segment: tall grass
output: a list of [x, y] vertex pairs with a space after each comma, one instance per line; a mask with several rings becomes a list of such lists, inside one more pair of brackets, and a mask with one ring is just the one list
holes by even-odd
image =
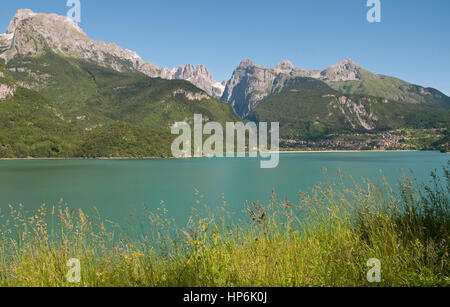
[[[271, 200], [265, 205], [253, 203], [247, 205], [248, 223], [234, 223], [227, 213], [226, 205], [211, 212], [196, 207], [186, 227], [179, 229], [164, 207], [157, 213], [145, 217], [140, 216], [136, 223], [141, 230], [138, 236], [127, 236], [124, 230], [117, 232], [112, 222], [104, 221], [96, 214], [88, 216], [80, 210], [70, 210], [62, 204], [51, 208], [43, 206], [35, 215], [27, 215], [20, 206], [3, 213], [0, 231], [0, 286], [152, 286], [240, 286], [445, 286], [449, 286], [450, 175], [446, 166], [442, 175], [432, 174], [432, 185], [418, 184], [405, 177], [398, 189], [393, 189], [383, 180], [383, 184], [375, 184], [369, 181], [355, 182], [348, 186], [340, 175], [337, 180], [321, 183], [310, 191], [299, 193], [297, 200], [281, 199], [274, 192]], [[69, 283], [66, 277], [68, 271], [67, 262], [71, 257], [81, 260], [81, 283]], [[380, 259], [382, 282], [369, 284], [366, 275], [369, 269], [366, 265], [370, 258]]]

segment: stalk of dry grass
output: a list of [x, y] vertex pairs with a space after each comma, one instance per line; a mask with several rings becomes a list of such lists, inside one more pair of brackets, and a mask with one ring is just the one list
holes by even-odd
[[[433, 175], [433, 186], [418, 185], [405, 178], [401, 186], [399, 196], [386, 182], [377, 185], [368, 181], [346, 185], [340, 175], [335, 182], [326, 181], [308, 192], [298, 193], [298, 200], [279, 199], [274, 192], [271, 201], [264, 206], [254, 203], [247, 206], [250, 222], [246, 225], [236, 225], [227, 213], [226, 204], [215, 212], [196, 210], [184, 229], [177, 228], [163, 205], [158, 214], [150, 214], [147, 220], [150, 226], [137, 238], [132, 239], [116, 231], [118, 225], [102, 220], [97, 212], [89, 217], [82, 211], [71, 210], [62, 204], [51, 208], [41, 207], [35, 215], [26, 214], [21, 206], [3, 214], [0, 229], [0, 286], [151, 286], [214, 286], [281, 286], [286, 287], [309, 286], [449, 286], [449, 229], [450, 177], [447, 166], [442, 176]], [[367, 261], [370, 257], [379, 259], [382, 265], [382, 283], [370, 284], [367, 280]], [[67, 278], [67, 261], [72, 258], [80, 259], [81, 266], [81, 283], [70, 283]]]

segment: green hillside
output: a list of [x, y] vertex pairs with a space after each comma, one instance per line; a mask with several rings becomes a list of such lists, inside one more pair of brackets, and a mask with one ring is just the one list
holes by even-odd
[[173, 94], [179, 90], [196, 94], [204, 93], [187, 81], [177, 80], [152, 79], [137, 71], [119, 72], [87, 61], [66, 57], [49, 52], [39, 57], [17, 57], [8, 63], [7, 67], [17, 71], [12, 73], [14, 79], [27, 84], [37, 90], [50, 99], [67, 120], [75, 121], [82, 116], [82, 121], [78, 120], [78, 126], [90, 128], [115, 120], [121, 120], [142, 126], [160, 129], [170, 126], [176, 121], [192, 118], [194, 113], [202, 113], [211, 120], [222, 122], [237, 119], [232, 109], [218, 100], [211, 98], [193, 101], [180, 94]]
[[355, 133], [373, 133], [406, 128], [417, 129], [448, 128], [450, 124], [450, 111], [440, 110], [428, 107], [389, 100], [382, 98], [368, 96], [339, 94], [334, 90], [328, 89], [316, 79], [315, 86], [311, 86], [311, 80], [300, 78], [290, 86], [283, 89], [280, 93], [271, 95], [258, 104], [249, 118], [256, 121], [268, 122], [275, 121], [280, 122], [280, 131], [282, 138], [313, 140], [326, 138], [330, 135]]
[[279, 93], [284, 90], [291, 89], [306, 89], [319, 91], [329, 93], [338, 92], [334, 90], [326, 83], [317, 79], [306, 77], [296, 77], [294, 78], [290, 78], [283, 80], [279, 84], [275, 84], [274, 94]]
[[3, 101], [0, 105], [0, 158], [50, 157], [54, 158], [77, 157], [170, 157], [170, 147], [173, 137], [169, 131], [138, 127], [128, 123], [116, 121], [99, 128], [88, 131], [82, 129], [61, 119], [54, 108], [50, 106], [50, 101], [37, 92], [18, 87], [14, 96]]
[[131, 71], [120, 72], [88, 62], [51, 53], [38, 57], [17, 57], [4, 66], [4, 62], [0, 62], [0, 69], [4, 75], [0, 82], [18, 87], [15, 94], [0, 103], [0, 157], [116, 157], [120, 156], [133, 157], [170, 157], [170, 146], [174, 137], [170, 133], [170, 126], [177, 121], [192, 121], [195, 113], [202, 114], [205, 119], [222, 122], [239, 120], [231, 108], [218, 100], [211, 98], [187, 81], [173, 81], [150, 78], [140, 73]]
[[[6, 64], [0, 61], [1, 83], [17, 88], [14, 95], [4, 100], [0, 105], [0, 157], [170, 157], [170, 146], [175, 136], [170, 134], [170, 128], [175, 122], [184, 121], [192, 122], [194, 114], [203, 114], [203, 119], [222, 123], [240, 121], [230, 106], [209, 96], [187, 81], [154, 79], [132, 69], [121, 72], [86, 61], [49, 52], [39, 57], [17, 56]], [[447, 107], [441, 103], [446, 96], [434, 90], [417, 87], [392, 78], [381, 79], [374, 75], [359, 82], [326, 83], [313, 78], [291, 78], [278, 80], [272, 94], [257, 105], [254, 111], [247, 119], [259, 122], [280, 122], [282, 139], [320, 141], [343, 135], [349, 140], [362, 138], [359, 134], [375, 134], [393, 130], [416, 129], [426, 130], [409, 132], [416, 148], [442, 148], [438, 140], [443, 139], [449, 127], [450, 111], [424, 106], [429, 105]], [[399, 102], [389, 97], [398, 98]], [[428, 129], [436, 129], [429, 133]], [[425, 94], [428, 98], [423, 100]]]
[[426, 88], [408, 83], [399, 79], [391, 77], [379, 75], [372, 75], [360, 81], [332, 82], [328, 82], [329, 86], [338, 91], [345, 94], [352, 94], [363, 95], [386, 98], [391, 100], [440, 108], [450, 109], [450, 98], [437, 90], [432, 88]]
[[36, 92], [21, 88], [17, 88], [14, 96], [0, 102], [0, 158], [27, 157], [55, 157], [72, 156], [76, 154], [81, 136], [81, 130], [71, 126], [57, 117], [54, 112], [49, 106], [49, 101], [44, 97]]

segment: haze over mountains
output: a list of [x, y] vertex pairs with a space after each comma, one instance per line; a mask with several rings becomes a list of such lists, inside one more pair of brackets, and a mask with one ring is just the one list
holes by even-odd
[[[160, 68], [155, 64], [146, 62], [135, 52], [121, 48], [115, 44], [92, 40], [69, 18], [52, 14], [41, 14], [25, 9], [17, 12], [5, 33], [0, 35], [0, 100], [7, 102], [0, 105], [0, 114], [6, 118], [0, 125], [0, 156], [126, 156], [167, 155], [171, 138], [168, 128], [176, 121], [188, 120], [196, 113], [203, 113], [206, 119], [222, 122], [239, 120], [236, 114], [242, 118], [258, 121], [279, 121], [282, 129], [282, 137], [294, 140], [329, 138], [333, 134], [389, 131], [393, 129], [447, 129], [449, 124], [450, 98], [435, 89], [417, 86], [395, 78], [371, 73], [348, 58], [324, 70], [309, 70], [295, 67], [290, 61], [283, 61], [272, 69], [257, 65], [250, 60], [243, 60], [235, 70], [230, 80], [218, 83], [203, 65], [194, 66], [189, 64], [176, 68]], [[27, 104], [40, 111], [34, 113], [26, 109]]]

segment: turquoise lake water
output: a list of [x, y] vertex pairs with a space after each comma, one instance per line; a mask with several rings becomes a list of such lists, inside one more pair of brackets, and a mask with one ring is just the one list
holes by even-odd
[[436, 152], [367, 152], [365, 153], [329, 153], [281, 154], [279, 167], [272, 169], [260, 169], [260, 160], [247, 158], [225, 159], [159, 160], [22, 160], [0, 161], [0, 208], [4, 212], [9, 204], [23, 204], [26, 210], [33, 211], [45, 202], [48, 206], [56, 205], [61, 198], [72, 208], [80, 208], [89, 213], [95, 206], [103, 217], [121, 223], [127, 218], [134, 209], [139, 211], [145, 207], [156, 210], [163, 200], [170, 214], [180, 221], [184, 221], [190, 213], [198, 197], [194, 194], [196, 188], [205, 196], [204, 201], [211, 207], [221, 206], [223, 194], [231, 211], [241, 212], [246, 201], [269, 202], [273, 188], [283, 198], [295, 199], [298, 192], [312, 187], [324, 179], [323, 168], [327, 169], [328, 177], [334, 177], [340, 169], [345, 176], [351, 176], [355, 179], [369, 178], [375, 181], [381, 181], [380, 171], [386, 176], [389, 182], [395, 185], [402, 176], [402, 169], [404, 174], [410, 175], [410, 169], [420, 181], [428, 180], [430, 172], [447, 164], [450, 156]]

